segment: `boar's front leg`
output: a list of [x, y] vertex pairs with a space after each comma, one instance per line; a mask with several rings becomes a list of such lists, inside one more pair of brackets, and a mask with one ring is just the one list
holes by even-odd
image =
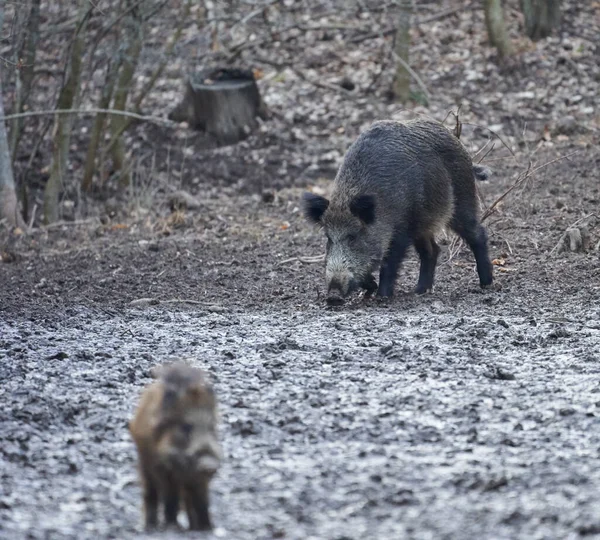
[[376, 291], [377, 291], [378, 286], [376, 281], [372, 274], [368, 276], [368, 277], [364, 279], [361, 285], [364, 290], [366, 291], [365, 296], [369, 297]]
[[388, 250], [381, 264], [379, 284], [377, 295], [380, 297], [392, 297], [394, 292], [394, 287], [399, 267], [405, 255], [410, 242], [408, 234], [404, 231], [400, 231], [395, 233]]
[[191, 530], [210, 530], [212, 527], [210, 519], [209, 510], [208, 482], [202, 481], [195, 485], [190, 485], [186, 487], [185, 498], [185, 503]]
[[177, 517], [179, 510], [179, 485], [170, 475], [166, 475], [164, 485], [163, 493], [164, 501], [165, 521], [167, 525], [177, 525]]
[[158, 515], [159, 493], [158, 485], [155, 479], [148, 469], [142, 466], [141, 468], [143, 487], [144, 515], [145, 515], [145, 526], [147, 530], [151, 530], [157, 527], [158, 523]]
[[423, 294], [432, 289], [433, 287], [436, 266], [440, 249], [432, 235], [425, 235], [416, 239], [414, 243], [415, 248], [420, 258], [420, 268], [419, 279], [415, 291], [416, 294]]

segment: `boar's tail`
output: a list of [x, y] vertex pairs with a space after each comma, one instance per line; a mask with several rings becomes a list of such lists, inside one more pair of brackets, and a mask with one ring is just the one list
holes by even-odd
[[478, 165], [474, 165], [473, 168], [473, 172], [476, 179], [480, 181], [485, 181], [489, 179], [492, 173], [491, 169], [488, 168], [483, 166]]

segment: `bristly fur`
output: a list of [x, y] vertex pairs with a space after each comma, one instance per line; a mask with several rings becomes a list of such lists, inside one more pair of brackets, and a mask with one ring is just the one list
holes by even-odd
[[375, 220], [376, 205], [375, 198], [371, 195], [363, 194], [365, 195], [359, 195], [350, 202], [350, 209], [351, 213], [360, 219], [364, 223], [367, 225], [371, 225]]

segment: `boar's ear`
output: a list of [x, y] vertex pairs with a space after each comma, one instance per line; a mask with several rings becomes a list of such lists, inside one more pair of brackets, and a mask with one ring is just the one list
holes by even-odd
[[375, 221], [375, 198], [371, 195], [360, 195], [353, 199], [350, 204], [350, 210], [352, 214], [360, 219], [364, 224], [369, 225]]
[[306, 192], [303, 197], [304, 203], [304, 212], [306, 219], [315, 223], [319, 223], [323, 215], [329, 205], [329, 201], [324, 197], [308, 192]]

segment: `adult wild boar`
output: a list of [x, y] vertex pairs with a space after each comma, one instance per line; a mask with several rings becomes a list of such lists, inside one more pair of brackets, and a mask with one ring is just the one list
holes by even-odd
[[[475, 257], [481, 287], [489, 287], [493, 282], [492, 266], [488, 255], [487, 234], [479, 219], [475, 180], [486, 180], [490, 171], [482, 167], [473, 165], [471, 158], [459, 140], [440, 123], [426, 120], [415, 120], [410, 122], [378, 121], [362, 133], [350, 147], [335, 179], [331, 200], [311, 193], [304, 194], [304, 211], [307, 219], [322, 226], [327, 237], [326, 258], [326, 279], [329, 303], [336, 304], [354, 290], [362, 287], [369, 294], [375, 291], [382, 297], [392, 297], [398, 269], [410, 245], [414, 246], [420, 258], [420, 273], [415, 292], [421, 295], [432, 288], [439, 249], [435, 239], [436, 232], [448, 225], [468, 243]], [[379, 285], [372, 274], [379, 268]]]

